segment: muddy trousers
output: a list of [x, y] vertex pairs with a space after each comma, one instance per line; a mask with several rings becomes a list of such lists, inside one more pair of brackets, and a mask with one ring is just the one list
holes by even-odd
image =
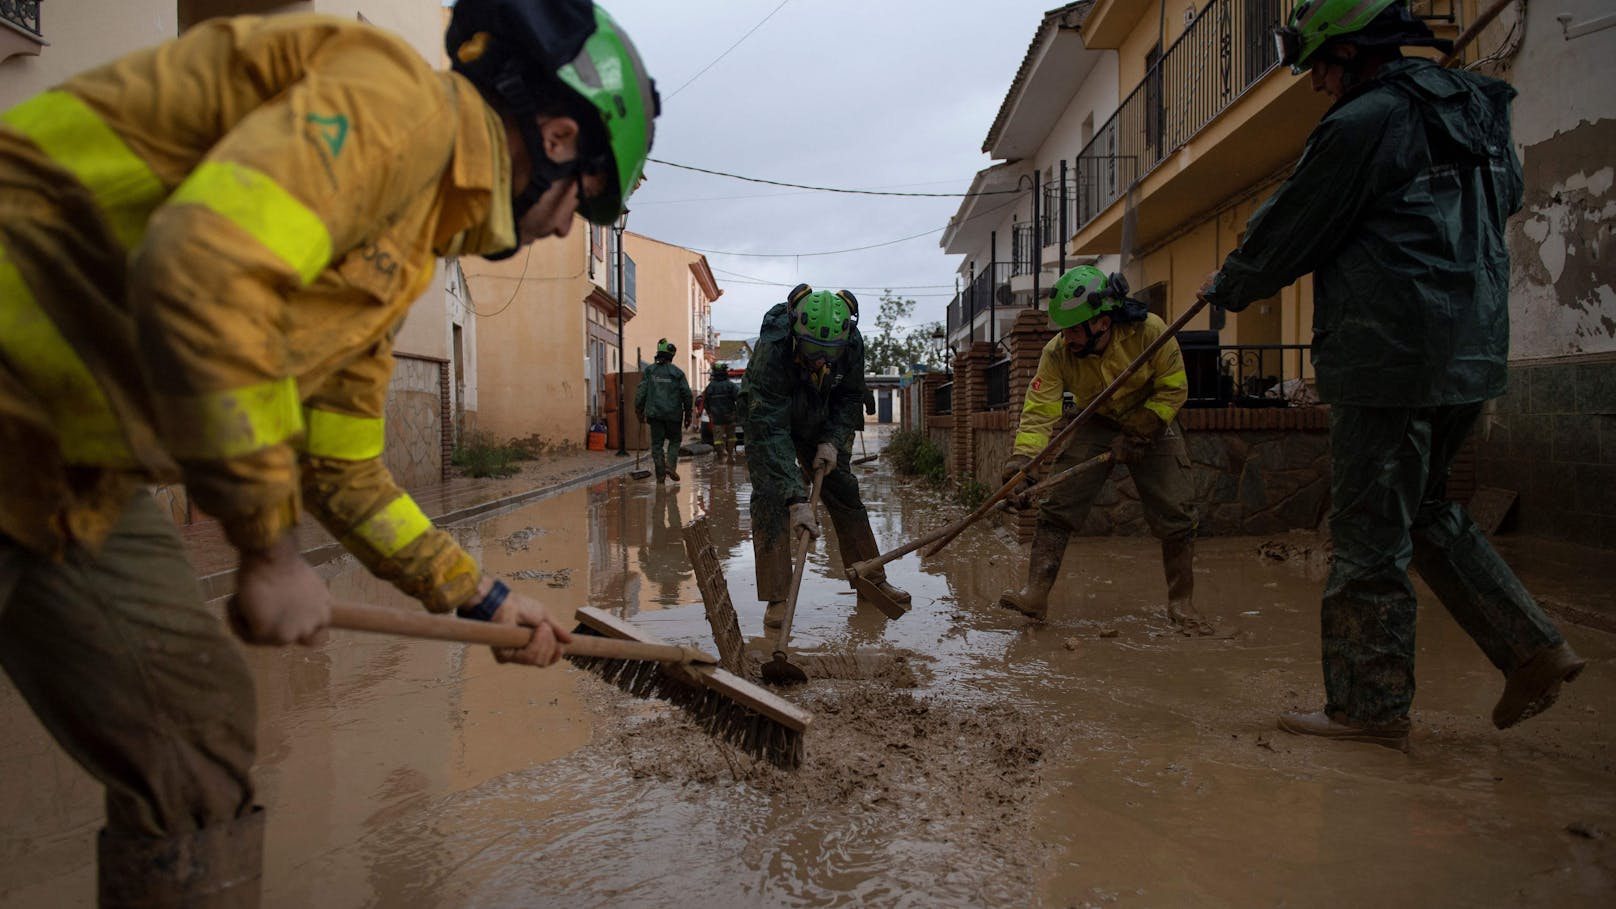
[[721, 456], [726, 456], [734, 451], [735, 446], [734, 441], [734, 422], [720, 423], [714, 420], [711, 425], [712, 441], [715, 451]]
[[135, 493], [98, 553], [74, 549], [58, 564], [0, 535], [0, 664], [56, 742], [105, 787], [106, 825], [100, 839], [101, 905], [182, 904], [174, 895], [213, 894], [183, 905], [256, 906], [263, 815], [252, 811], [251, 766], [255, 752], [256, 706], [252, 680], [242, 654], [217, 615], [204, 605], [174, 524], [143, 488]]
[[1451, 463], [1481, 411], [1481, 403], [1417, 409], [1331, 406], [1332, 505], [1329, 520], [1334, 543], [1334, 557], [1322, 599], [1321, 626], [1326, 709], [1343, 711], [1353, 721], [1375, 725], [1405, 717], [1414, 696], [1416, 599], [1407, 569], [1411, 562], [1448, 611], [1497, 668], [1508, 674], [1541, 650], [1560, 644], [1564, 639], [1462, 508], [1444, 498]]
[[[781, 602], [787, 598], [792, 571], [793, 544], [787, 529], [787, 508], [781, 499], [754, 490], [750, 506], [751, 525], [757, 577], [758, 599], [767, 602]], [[850, 471], [850, 455], [842, 454], [836, 468], [826, 475], [822, 486], [821, 499], [835, 532], [841, 563], [844, 567], [880, 555], [860, 492], [857, 477]], [[863, 576], [878, 584], [887, 580], [884, 570], [878, 569]], [[799, 453], [799, 464], [812, 463], [812, 450]]]
[[655, 474], [659, 479], [671, 472], [676, 472], [682, 435], [682, 422], [678, 419], [664, 419], [650, 418], [648, 421], [650, 432], [651, 458], [655, 467]]
[[[1179, 426], [1176, 421], [1167, 427], [1137, 463], [1128, 466], [1140, 498], [1146, 520], [1153, 534], [1162, 542], [1177, 543], [1191, 539], [1198, 524], [1189, 469], [1190, 463]], [[1047, 496], [1040, 508], [1039, 521], [1061, 526], [1074, 533], [1081, 531], [1089, 510], [1108, 477], [1109, 471], [1101, 466], [1084, 471], [1064, 482]], [[1086, 425], [1077, 430], [1071, 443], [1046, 475], [1051, 475], [1107, 451], [1117, 432], [1100, 426]]]

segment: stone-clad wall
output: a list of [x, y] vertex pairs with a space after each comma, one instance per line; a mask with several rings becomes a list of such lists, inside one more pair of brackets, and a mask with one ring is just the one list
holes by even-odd
[[1508, 393], [1488, 405], [1475, 432], [1478, 484], [1518, 492], [1514, 528], [1528, 534], [1606, 548], [1616, 548], [1616, 357], [1605, 356], [1533, 365], [1510, 364]]
[[386, 408], [386, 444], [384, 462], [400, 486], [415, 487], [441, 482], [444, 475], [444, 421], [441, 380], [443, 365], [439, 361], [399, 356], [392, 378]]

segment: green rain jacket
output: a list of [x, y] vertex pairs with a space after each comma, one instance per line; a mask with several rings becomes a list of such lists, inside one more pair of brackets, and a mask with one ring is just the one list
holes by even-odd
[[732, 424], [736, 417], [737, 404], [740, 388], [736, 383], [726, 377], [712, 380], [705, 389], [703, 399], [703, 407], [713, 422], [719, 424]]
[[798, 449], [812, 449], [822, 442], [831, 442], [843, 453], [851, 451], [853, 436], [862, 423], [866, 386], [863, 342], [856, 326], [842, 355], [831, 364], [822, 383], [816, 386], [796, 363], [787, 308], [783, 302], [767, 312], [742, 384], [742, 405], [751, 478], [755, 489], [787, 500], [807, 497], [807, 489], [797, 459]]
[[691, 389], [682, 370], [670, 362], [658, 361], [645, 368], [642, 379], [636, 392], [634, 405], [636, 412], [643, 414], [646, 419], [687, 421], [693, 407], [693, 397]]
[[1508, 329], [1509, 258], [1505, 240], [1505, 220], [1522, 206], [1523, 179], [1511, 140], [1510, 105], [1516, 90], [1501, 81], [1441, 67], [1426, 59], [1392, 61], [1372, 80], [1334, 105], [1314, 129], [1293, 174], [1250, 219], [1242, 244], [1227, 258], [1206, 297], [1233, 311], [1270, 296], [1308, 272], [1314, 273], [1315, 307], [1312, 356], [1319, 395], [1326, 402], [1360, 406], [1430, 407], [1479, 401], [1500, 395], [1505, 387]]

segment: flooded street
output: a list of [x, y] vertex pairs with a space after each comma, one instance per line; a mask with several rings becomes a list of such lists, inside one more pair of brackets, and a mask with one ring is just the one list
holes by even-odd
[[[1274, 729], [1278, 712], [1321, 702], [1317, 628], [1324, 553], [1315, 535], [1202, 540], [1196, 571], [1200, 609], [1220, 623], [1218, 638], [1184, 639], [1157, 617], [1166, 592], [1153, 539], [1079, 538], [1068, 554], [1047, 627], [991, 605], [1024, 572], [1023, 554], [984, 521], [933, 560], [910, 556], [889, 567], [893, 582], [914, 594], [913, 612], [896, 622], [855, 601], [832, 545], [814, 546], [793, 639], [805, 651], [883, 650], [903, 654], [914, 688], [898, 680], [818, 682], [787, 693], [816, 714], [801, 771], [779, 772], [715, 744], [658, 702], [631, 699], [570, 666], [541, 670], [497, 666], [485, 649], [339, 633], [320, 650], [253, 651], [260, 705], [259, 799], [270, 811], [265, 906], [708, 906], [1592, 906], [1616, 903], [1616, 637], [1570, 624], [1561, 627], [1591, 667], [1548, 714], [1502, 734], [1486, 720], [1503, 680], [1423, 588], [1412, 753], [1300, 739]], [[619, 478], [549, 497], [453, 530], [487, 568], [562, 614], [585, 604], [610, 609], [667, 640], [713, 647], [679, 527], [706, 514], [746, 636], [761, 633], [746, 515], [747, 471], [702, 457], [681, 463], [681, 487]], [[0, 906], [89, 906], [100, 793], [55, 747], [8, 684], [0, 684]], [[933, 492], [898, 482], [883, 461], [858, 469], [877, 537], [887, 550], [962, 513]], [[402, 598], [344, 558], [326, 566], [333, 589], [345, 599], [402, 604]]]

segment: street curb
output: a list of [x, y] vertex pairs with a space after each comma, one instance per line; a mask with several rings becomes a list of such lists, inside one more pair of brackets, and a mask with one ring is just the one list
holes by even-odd
[[[558, 494], [630, 471], [634, 463], [625, 459], [623, 463], [616, 464], [554, 484], [540, 487], [460, 508], [442, 515], [429, 516], [435, 526], [449, 526], [496, 511]], [[237, 569], [233, 567], [196, 578], [205, 602], [234, 594], [234, 580]], [[300, 552], [309, 565], [319, 566], [346, 554], [346, 550], [338, 543], [330, 543]]]

